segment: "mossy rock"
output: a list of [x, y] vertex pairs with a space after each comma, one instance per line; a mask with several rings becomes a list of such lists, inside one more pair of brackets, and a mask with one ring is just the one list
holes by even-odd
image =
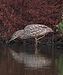
[[58, 26], [58, 30], [63, 33], [63, 21], [59, 23]]

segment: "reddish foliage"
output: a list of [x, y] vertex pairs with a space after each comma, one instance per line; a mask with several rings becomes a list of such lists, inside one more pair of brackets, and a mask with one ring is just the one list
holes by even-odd
[[52, 26], [58, 24], [59, 20], [60, 22], [61, 10], [62, 0], [34, 0], [36, 1], [32, 0], [0, 0], [0, 37], [5, 38], [3, 39], [8, 39], [12, 34], [14, 32], [17, 30], [24, 28], [26, 25], [34, 23], [38, 23], [47, 25], [51, 25]]

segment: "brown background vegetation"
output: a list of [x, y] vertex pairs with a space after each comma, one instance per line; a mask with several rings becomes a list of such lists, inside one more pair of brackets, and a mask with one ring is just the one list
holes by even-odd
[[13, 32], [15, 32], [17, 30], [24, 28], [26, 25], [34, 23], [44, 24], [52, 27], [57, 24], [61, 21], [61, 17], [60, 19], [61, 15], [62, 1], [63, 0], [0, 0], [0, 37], [2, 37], [4, 39], [9, 39]]
[[[14, 32], [17, 30], [24, 28], [26, 25], [36, 23], [48, 25], [48, 26], [53, 27], [61, 21], [61, 14], [62, 4], [63, 4], [62, 0], [0, 0], [0, 38], [1, 38], [5, 40], [9, 39], [13, 33]], [[0, 40], [0, 47], [1, 47], [0, 50], [1, 53], [0, 54], [2, 53], [2, 55], [3, 55], [1, 60], [0, 61], [0, 75], [39, 75], [37, 74], [43, 75], [41, 74], [46, 75], [57, 75], [57, 71], [55, 67], [55, 66], [50, 67], [50, 69], [46, 69], [42, 71], [34, 71], [24, 70], [24, 66], [23, 64], [19, 64], [14, 60], [12, 59], [11, 54], [10, 56], [8, 52], [9, 50], [9, 49], [5, 47], [4, 48], [4, 44], [1, 43], [2, 41]], [[3, 46], [2, 48], [1, 45], [3, 45]]]

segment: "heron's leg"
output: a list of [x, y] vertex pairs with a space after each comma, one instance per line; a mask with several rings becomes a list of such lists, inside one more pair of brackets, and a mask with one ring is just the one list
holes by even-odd
[[24, 39], [23, 43], [24, 49], [24, 53], [25, 51], [26, 47], [25, 49], [26, 41]]
[[46, 36], [44, 35], [42, 36], [37, 39], [38, 43], [40, 43], [40, 41], [38, 41], [44, 37]]
[[44, 35], [40, 37], [36, 40], [39, 40], [43, 38], [44, 37], [46, 36]]
[[37, 36], [35, 39], [35, 54], [38, 54], [38, 44], [39, 40], [43, 38], [45, 35], [37, 39]]
[[35, 38], [35, 54], [38, 54], [38, 48], [37, 50], [38, 44], [37, 46], [38, 42], [37, 38]]

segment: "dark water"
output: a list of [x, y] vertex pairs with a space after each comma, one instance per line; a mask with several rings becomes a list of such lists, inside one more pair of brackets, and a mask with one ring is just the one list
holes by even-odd
[[[13, 41], [6, 45], [4, 40], [3, 43], [1, 39], [0, 42], [0, 58], [1, 56], [0, 61], [1, 61], [0, 64], [0, 74], [3, 75], [34, 75], [32, 74], [39, 75], [37, 74], [44, 75], [57, 75], [58, 71], [57, 73], [57, 69], [54, 62], [52, 60], [52, 63], [49, 68], [35, 70], [27, 69], [24, 68], [24, 64], [17, 63], [12, 57], [9, 52], [9, 49], [13, 49], [14, 51], [18, 53], [22, 52], [26, 52], [28, 54], [34, 54], [35, 52], [35, 41], [33, 37], [32, 39], [24, 40], [17, 39]], [[62, 40], [58, 42], [52, 42], [53, 38], [52, 40], [52, 36], [48, 35], [50, 36], [46, 36], [44, 39], [40, 40], [40, 43], [38, 43], [38, 49], [40, 54], [46, 56], [47, 57], [55, 60], [55, 59], [59, 57], [57, 56], [61, 56], [59, 55], [63, 53], [63, 42], [62, 44], [63, 41]], [[25, 41], [25, 44], [22, 42]], [[4, 70], [4, 74], [3, 72]]]
[[[62, 55], [63, 51], [63, 41], [60, 37], [59, 41], [57, 41], [55, 40], [59, 38], [57, 36], [53, 36], [53, 34], [48, 34], [48, 35], [43, 38], [44, 39], [39, 40], [38, 47], [37, 47], [40, 54], [43, 54], [49, 57], [53, 57], [53, 54], [57, 57], [60, 56], [61, 53]], [[35, 39], [33, 38], [31, 39], [24, 40], [18, 39], [17, 39], [13, 41], [8, 44], [8, 47], [14, 50], [19, 53], [20, 52], [25, 52], [29, 54], [34, 54], [35, 52]], [[53, 52], [54, 53], [52, 53], [52, 52]]]

